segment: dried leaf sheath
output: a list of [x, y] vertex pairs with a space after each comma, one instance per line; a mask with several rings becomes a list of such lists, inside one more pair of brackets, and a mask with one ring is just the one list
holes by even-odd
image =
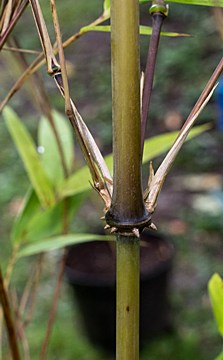
[[42, 13], [42, 11], [38, 1], [32, 0], [30, 0], [30, 2], [33, 14], [38, 32], [41, 44], [46, 58], [47, 66], [47, 70], [49, 74], [55, 73], [54, 72], [54, 68], [56, 67], [58, 71], [60, 67], [55, 57], [51, 43], [47, 29]]
[[[94, 185], [98, 191], [102, 190], [104, 182], [106, 185], [106, 190], [107, 188], [110, 196], [112, 193], [112, 178], [103, 158], [91, 134], [82, 118], [74, 104], [70, 98], [70, 102], [72, 110], [71, 114], [67, 114], [74, 129], [78, 138], [83, 154], [91, 172], [92, 177]], [[62, 83], [62, 78], [60, 72], [54, 75], [55, 81], [63, 97], [65, 97]], [[101, 171], [99, 176], [98, 169]]]
[[161, 190], [166, 177], [169, 172], [172, 165], [188, 134], [197, 118], [209, 101], [214, 91], [218, 84], [216, 84], [207, 96], [203, 100], [203, 102], [191, 118], [190, 114], [181, 130], [178, 136], [173, 145], [166, 156], [156, 172], [155, 175], [151, 164], [150, 166], [150, 174], [149, 178], [148, 187], [144, 193], [145, 203], [148, 210], [152, 213], [154, 212], [156, 205], [158, 196]]
[[95, 142], [86, 125], [81, 117], [69, 95], [69, 88], [66, 74], [65, 63], [61, 38], [60, 35], [59, 24], [57, 18], [55, 6], [53, 0], [51, 3], [52, 10], [60, 57], [61, 68], [53, 53], [53, 49], [50, 40], [39, 2], [35, 0], [30, 0], [31, 5], [35, 20], [41, 42], [46, 59], [48, 72], [54, 79], [56, 84], [65, 100], [65, 107], [66, 113], [75, 131], [81, 148], [90, 170], [93, 181], [94, 188], [96, 189], [104, 200], [106, 210], [110, 205], [110, 201], [112, 190], [112, 178], [103, 158]]
[[15, 25], [23, 13], [25, 9], [28, 4], [28, 0], [11, 0], [9, 1], [3, 1], [1, 5], [0, 14], [0, 50], [2, 49]]
[[[8, 102], [19, 89], [23, 86], [27, 79], [39, 69], [45, 62], [44, 54], [41, 52], [37, 58], [30, 64], [20, 77], [14, 84], [6, 96], [3, 100], [0, 105], [0, 112]], [[86, 26], [78, 31], [74, 34], [72, 35], [63, 42], [63, 48], [67, 47], [76, 40], [78, 39], [88, 32], [91, 27], [91, 26], [95, 26], [101, 23], [110, 18], [110, 8], [104, 8], [103, 13], [94, 21], [87, 26], [88, 30], [86, 30]], [[58, 54], [58, 48], [56, 45], [54, 48], [54, 54]], [[0, 50], [1, 48], [1, 43], [5, 43], [3, 37], [0, 41]], [[30, 1], [29, 0], [25, 0], [26, 4]], [[1, 18], [0, 20], [0, 28], [1, 26]]]

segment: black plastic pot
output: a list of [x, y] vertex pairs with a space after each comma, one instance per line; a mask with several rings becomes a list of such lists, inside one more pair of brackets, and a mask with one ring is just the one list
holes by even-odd
[[[97, 241], [71, 247], [68, 254], [66, 270], [66, 274], [69, 282], [72, 288], [82, 314], [84, 326], [89, 339], [95, 344], [109, 351], [114, 351], [115, 345], [115, 242], [108, 245], [108, 242], [101, 242]], [[156, 233], [144, 232], [141, 237], [142, 241], [141, 254], [140, 307], [140, 343], [141, 345], [153, 337], [170, 328], [170, 309], [168, 299], [168, 291], [169, 275], [172, 267], [174, 250], [171, 243]]]

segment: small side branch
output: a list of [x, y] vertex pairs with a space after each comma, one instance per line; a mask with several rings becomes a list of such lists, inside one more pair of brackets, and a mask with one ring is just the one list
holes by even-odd
[[167, 14], [167, 7], [163, 4], [164, 5], [153, 4], [150, 10], [153, 19], [152, 32], [149, 47], [146, 66], [144, 83], [142, 99], [141, 130], [141, 154], [143, 154], [143, 149], [145, 136], [147, 119], [151, 97], [153, 84], [154, 75], [156, 62], [159, 43], [161, 30], [164, 20]]
[[2, 307], [6, 325], [10, 347], [11, 352], [13, 360], [21, 360], [19, 350], [18, 344], [15, 327], [11, 313], [10, 305], [7, 293], [5, 288], [4, 281], [1, 269], [0, 267], [0, 300]]
[[49, 341], [53, 326], [55, 319], [60, 293], [64, 273], [65, 265], [67, 254], [67, 249], [65, 249], [64, 252], [63, 256], [62, 256], [58, 275], [57, 280], [55, 291], [54, 290], [53, 303], [51, 309], [51, 310], [48, 321], [47, 328], [44, 340], [42, 346], [40, 358], [41, 360], [45, 360], [46, 358]]
[[59, 53], [60, 65], [56, 60], [45, 22], [40, 5], [38, 0], [30, 0], [30, 2], [41, 42], [46, 59], [48, 71], [49, 75], [53, 77], [58, 88], [65, 101], [65, 111], [75, 131], [81, 148], [92, 176], [94, 188], [96, 189], [104, 201], [106, 209], [110, 204], [111, 193], [112, 191], [111, 185], [112, 179], [106, 164], [93, 138], [71, 99], [69, 93], [69, 86], [66, 72], [65, 61], [59, 23], [54, 0], [51, 0], [51, 6]]
[[152, 213], [154, 212], [156, 206], [157, 200], [159, 194], [165, 179], [172, 165], [188, 134], [195, 121], [210, 99], [214, 91], [217, 86], [216, 82], [222, 73], [223, 69], [223, 59], [222, 57], [219, 63], [205, 87], [199, 98], [193, 108], [184, 124], [179, 133], [174, 143], [161, 164], [154, 175], [152, 170], [148, 185], [148, 187], [144, 193], [145, 204], [147, 209]]
[[11, 19], [8, 25], [3, 33], [0, 34], [0, 50], [2, 49], [14, 27], [26, 8], [28, 4], [28, 0], [26, 0], [20, 4], [19, 5], [15, 10], [17, 10], [13, 13], [11, 13]]

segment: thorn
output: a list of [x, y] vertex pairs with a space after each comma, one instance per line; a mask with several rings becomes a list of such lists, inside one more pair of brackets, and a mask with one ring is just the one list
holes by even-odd
[[141, 238], [140, 237], [139, 229], [135, 228], [134, 229], [133, 227], [132, 232], [137, 238]]
[[156, 225], [153, 223], [152, 222], [149, 226], [149, 228], [156, 231], [157, 229]]
[[110, 225], [107, 224], [104, 226], [104, 230], [110, 229]]
[[116, 227], [112, 227], [110, 233], [111, 231], [111, 234], [116, 232], [118, 229]]

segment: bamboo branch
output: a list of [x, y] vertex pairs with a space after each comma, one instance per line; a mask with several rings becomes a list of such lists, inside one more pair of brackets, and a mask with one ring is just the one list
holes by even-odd
[[[46, 92], [44, 84], [41, 77], [39, 73], [34, 73], [29, 80], [31, 86], [29, 92], [32, 96], [33, 103], [36, 104], [37, 108], [40, 109], [47, 119], [51, 127], [54, 134], [58, 149], [65, 178], [69, 176], [69, 174], [66, 163], [63, 149], [59, 135], [57, 130], [55, 124], [52, 114], [52, 110], [48, 96]], [[25, 57], [23, 53], [15, 53], [16, 58], [21, 66], [23, 70], [27, 68], [28, 65]], [[9, 44], [15, 46], [20, 47], [17, 39], [13, 37], [9, 42]]]
[[22, 359], [20, 357], [18, 344], [15, 326], [15, 324], [13, 320], [10, 307], [10, 303], [8, 297], [7, 292], [5, 288], [2, 272], [0, 267], [0, 300], [2, 307], [6, 325], [10, 347], [10, 348], [12, 355], [13, 360], [18, 360]]
[[0, 111], [4, 110], [3, 109], [16, 92], [20, 90], [25, 83], [34, 72], [38, 70], [41, 65], [45, 63], [45, 60], [43, 60], [44, 56], [43, 53], [40, 53], [36, 59], [35, 59], [18, 79], [9, 91], [5, 98], [3, 100], [0, 105]]
[[26, 313], [26, 315], [24, 319], [24, 327], [26, 328], [31, 320], [32, 318], [33, 311], [36, 300], [37, 292], [40, 283], [40, 279], [42, 270], [44, 255], [45, 254], [40, 254], [37, 259], [37, 262], [36, 262], [34, 271], [30, 278], [30, 280], [27, 284], [26, 289], [25, 289], [19, 305], [19, 309], [18, 310], [19, 314], [23, 314]]
[[[48, 72], [55, 80], [56, 84], [65, 100], [65, 110], [76, 133], [82, 150], [87, 161], [94, 183], [95, 188], [101, 192], [104, 188], [103, 184], [107, 182], [107, 176], [111, 182], [111, 177], [98, 148], [95, 143], [94, 140], [77, 110], [70, 97], [69, 92], [69, 86], [67, 76], [64, 56], [59, 24], [54, 0], [51, 0], [51, 6], [59, 53], [60, 65], [53, 55], [53, 51], [43, 16], [38, 1], [30, 0], [43, 49], [45, 54], [47, 64]], [[49, 317], [46, 334], [43, 343], [41, 351], [41, 360], [45, 359], [47, 351], [50, 336], [56, 313], [65, 265], [66, 253], [66, 249], [64, 255], [61, 261], [55, 292], [54, 292], [52, 309]], [[65, 218], [64, 225], [66, 227], [67, 222]], [[112, 185], [108, 182], [107, 188]], [[98, 168], [99, 168], [101, 173], [99, 173]]]
[[65, 266], [67, 254], [67, 249], [65, 249], [59, 265], [59, 270], [56, 282], [56, 285], [53, 297], [53, 302], [51, 306], [51, 309], [48, 320], [47, 327], [41, 350], [40, 360], [45, 360], [46, 358], [49, 341], [53, 326], [55, 319], [61, 289]]
[[151, 97], [153, 84], [154, 75], [159, 42], [162, 25], [164, 20], [167, 15], [167, 8], [163, 1], [159, 5], [153, 0], [153, 4], [150, 10], [152, 17], [152, 34], [150, 40], [145, 73], [143, 92], [142, 99], [141, 137], [141, 156], [143, 153], [143, 151], [145, 136], [147, 119]]
[[56, 71], [54, 70], [58, 71], [60, 70], [60, 66], [57, 61], [53, 50], [49, 36], [45, 22], [43, 17], [41, 8], [38, 1], [33, 0], [29, 0], [33, 14], [36, 24], [37, 31], [38, 31], [41, 44], [45, 55], [47, 66], [47, 70], [49, 74], [52, 74]]
[[160, 192], [165, 179], [170, 170], [171, 167], [188, 134], [195, 121], [210, 99], [217, 85], [216, 82], [220, 76], [223, 70], [223, 57], [219, 63], [205, 87], [203, 91], [188, 117], [179, 133], [179, 134], [173, 145], [166, 156], [156, 172], [154, 176], [153, 172], [153, 168], [150, 172], [150, 176], [148, 186], [144, 193], [145, 204], [147, 209], [152, 213], [154, 212], [156, 205], [158, 196]]
[[[0, 105], [0, 112], [8, 102], [15, 94], [24, 84], [28, 78], [38, 70], [45, 64], [46, 60], [44, 57], [44, 53], [43, 52], [39, 54], [39, 55], [29, 66], [19, 78], [9, 91], [8, 93]], [[82, 31], [80, 30], [74, 34], [67, 39], [63, 42], [63, 48], [67, 47], [72, 43], [88, 32], [86, 31]], [[95, 26], [100, 24], [109, 18], [109, 17], [104, 11], [103, 14], [97, 19], [88, 25], [89, 26]], [[56, 55], [58, 52], [58, 47], [54, 47], [54, 54]]]
[[8, 37], [12, 31], [18, 20], [20, 18], [29, 2], [28, 0], [25, 0], [15, 13], [13, 17], [12, 15], [12, 20], [8, 23], [6, 29], [5, 27], [5, 31], [3, 27], [1, 34], [0, 41], [0, 50], [1, 50], [8, 38]]
[[57, 20], [55, 4], [52, 1], [52, 13], [54, 20], [60, 59], [62, 67], [61, 68], [54, 55], [52, 55], [53, 51], [42, 12], [37, 0], [30, 0], [36, 24], [45, 55], [48, 66], [48, 73], [53, 77], [60, 92], [65, 99], [65, 111], [75, 131], [82, 151], [92, 176], [94, 188], [96, 189], [104, 201], [106, 210], [110, 206], [110, 202], [112, 190], [112, 179], [110, 173], [104, 160], [95, 142], [86, 125], [77, 110], [69, 95], [69, 88], [67, 79], [63, 49], [60, 32], [58, 18]]
[[[16, 260], [17, 254], [19, 249], [19, 245], [15, 245], [12, 251], [12, 252], [11, 256], [10, 256], [6, 270], [4, 281], [5, 290], [7, 291], [11, 277], [12, 273]], [[2, 339], [3, 339], [2, 335], [3, 329], [2, 325], [3, 315], [2, 311], [0, 309], [0, 358], [1, 360], [2, 344]]]
[[18, 298], [17, 294], [16, 289], [13, 289], [13, 291], [11, 291], [11, 296], [12, 308], [13, 306], [15, 316], [14, 316], [19, 340], [23, 349], [23, 355], [22, 355], [24, 360], [30, 360], [29, 350], [29, 346], [27, 337], [25, 331], [24, 325], [20, 311], [19, 312]]
[[38, 51], [27, 49], [20, 49], [22, 48], [4, 46], [2, 49], [2, 51], [6, 51], [11, 52], [20, 53], [34, 55], [38, 55], [41, 53]]

